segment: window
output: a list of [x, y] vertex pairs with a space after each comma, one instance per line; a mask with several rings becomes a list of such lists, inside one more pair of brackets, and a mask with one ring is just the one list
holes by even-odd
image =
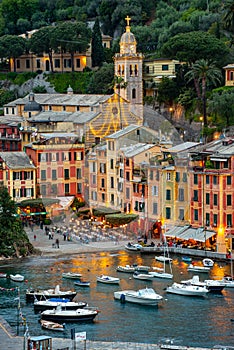
[[179, 188], [178, 199], [180, 201], [184, 201], [184, 189], [183, 188]]
[[96, 175], [94, 173], [92, 176], [92, 184], [95, 185], [96, 185]]
[[153, 171], [151, 169], [150, 174], [150, 180], [153, 180]]
[[176, 172], [176, 180], [175, 178], [176, 182], [178, 182], [180, 181], [180, 173], [178, 172]]
[[171, 200], [171, 190], [167, 189], [166, 192], [166, 200]]
[[218, 216], [219, 215], [215, 214], [213, 216], [213, 226], [216, 227], [217, 227], [217, 222]]
[[168, 172], [166, 174], [166, 180], [169, 181], [171, 180], [171, 174], [172, 173]]
[[82, 179], [82, 169], [81, 168], [77, 168], [76, 171], [77, 179]]
[[168, 71], [169, 69], [169, 65], [167, 64], [163, 64], [162, 67], [162, 71]]
[[114, 204], [114, 194], [111, 194], [111, 204]]
[[71, 59], [64, 59], [64, 68], [71, 68]]
[[100, 173], [106, 173], [106, 164], [104, 163], [100, 163]]
[[232, 195], [228, 194], [230, 195], [227, 195], [227, 206], [231, 206], [232, 204]]
[[157, 215], [158, 213], [158, 203], [154, 202], [153, 203], [153, 210], [152, 210], [154, 215]]
[[60, 59], [55, 59], [54, 62], [54, 67], [56, 68], [60, 68]]
[[206, 184], [209, 184], [210, 183], [210, 179], [209, 175], [206, 175]]
[[110, 169], [113, 169], [114, 167], [114, 160], [112, 158], [110, 161]]
[[205, 218], [206, 222], [205, 220], [206, 226], [208, 226], [210, 225], [210, 214], [208, 213], [205, 214], [206, 220]]
[[171, 208], [170, 207], [166, 207], [166, 219], [171, 219]]
[[26, 62], [26, 68], [29, 69], [30, 67], [30, 60], [28, 59], [27, 58], [25, 64]]
[[218, 179], [216, 175], [214, 175], [213, 178], [213, 184], [216, 185], [217, 185], [218, 181]]
[[26, 197], [29, 198], [33, 196], [33, 189], [31, 188], [26, 188]]
[[112, 177], [110, 178], [111, 182], [111, 188], [114, 188], [114, 177]]
[[57, 170], [52, 169], [52, 180], [56, 180], [57, 178]]
[[129, 181], [130, 181], [130, 172], [127, 171], [126, 174], [126, 180]]
[[194, 195], [193, 198], [194, 196], [193, 200], [195, 201], [198, 201], [198, 190], [194, 190]]
[[227, 176], [227, 185], [231, 185], [232, 184], [231, 177], [232, 176]]
[[198, 209], [194, 209], [194, 221], [198, 221]]
[[120, 168], [119, 173], [120, 178], [123, 178], [124, 176], [124, 172], [122, 168], [121, 170]]
[[105, 202], [105, 193], [103, 193], [102, 192], [101, 197], [102, 202]]
[[218, 202], [218, 195], [216, 194], [214, 194], [213, 198], [213, 202], [214, 206], [217, 206]]
[[39, 69], [41, 68], [40, 59], [36, 59], [36, 68]]
[[139, 211], [142, 212], [144, 211], [145, 207], [145, 203], [143, 202], [139, 202]]
[[205, 196], [206, 198], [206, 204], [209, 205], [210, 203], [210, 194], [208, 193], [207, 192]]
[[101, 180], [101, 187], [104, 188], [105, 186], [105, 179], [103, 177]]
[[65, 187], [65, 195], [69, 194], [70, 192], [70, 185], [69, 184], [65, 184], [64, 189]]
[[137, 211], [138, 211], [139, 207], [139, 203], [140, 202], [136, 201], [135, 202], [134, 210]]
[[152, 186], [152, 196], [158, 196], [158, 186]]
[[196, 174], [194, 174], [194, 185], [197, 185], [198, 183], [198, 175]]
[[18, 70], [20, 67], [20, 60], [17, 59], [16, 62], [16, 66]]
[[70, 178], [69, 169], [64, 169], [64, 179], [67, 180]]
[[41, 195], [44, 195], [45, 197], [46, 193], [46, 185], [41, 185], [40, 187], [41, 191]]
[[184, 220], [184, 209], [179, 209], [179, 220]]
[[127, 187], [126, 190], [126, 199], [130, 199], [130, 188]]
[[78, 59], [80, 58], [76, 59], [76, 67], [79, 68], [80, 68], [81, 64], [80, 66], [80, 59]]
[[126, 166], [129, 166], [130, 162], [129, 163], [129, 158], [126, 158]]
[[183, 173], [183, 182], [187, 182], [187, 174], [185, 173]]
[[41, 170], [41, 180], [46, 180], [46, 170]]
[[232, 214], [227, 214], [227, 225], [228, 227], [232, 227]]
[[33, 180], [33, 172], [31, 171], [25, 171], [24, 174], [24, 179], [27, 180]]
[[82, 183], [77, 183], [77, 194], [81, 194], [82, 192]]
[[114, 151], [114, 142], [112, 141], [108, 141], [108, 150], [110, 150]]
[[136, 97], [136, 89], [134, 87], [132, 90], [132, 99], [135, 99]]

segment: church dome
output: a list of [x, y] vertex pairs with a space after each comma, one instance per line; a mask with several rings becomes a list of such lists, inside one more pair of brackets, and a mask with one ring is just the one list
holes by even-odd
[[29, 101], [25, 104], [24, 109], [25, 112], [30, 112], [35, 111], [35, 112], [43, 110], [42, 109], [42, 108], [40, 104], [36, 102], [34, 97], [34, 93], [30, 93], [29, 96]]
[[127, 16], [126, 20], [127, 22], [126, 30], [125, 33], [122, 34], [120, 41], [120, 54], [123, 55], [127, 54], [128, 55], [135, 55], [136, 53], [136, 47], [137, 43], [134, 35], [130, 30], [130, 24], [129, 26], [130, 17]]
[[121, 37], [120, 44], [135, 44], [136, 42], [136, 41], [135, 37], [133, 33], [129, 31], [130, 32], [127, 32], [123, 33]]

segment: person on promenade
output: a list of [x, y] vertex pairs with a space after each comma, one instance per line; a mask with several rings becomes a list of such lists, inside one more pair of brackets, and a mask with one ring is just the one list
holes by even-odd
[[57, 238], [55, 243], [56, 243], [57, 248], [59, 248], [59, 239]]

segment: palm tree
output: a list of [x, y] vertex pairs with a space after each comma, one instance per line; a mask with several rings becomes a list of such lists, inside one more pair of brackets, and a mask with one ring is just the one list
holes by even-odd
[[195, 62], [192, 66], [190, 71], [185, 74], [185, 78], [189, 81], [194, 81], [194, 85], [197, 93], [198, 99], [200, 99], [202, 103], [202, 107], [204, 127], [207, 127], [208, 124], [207, 119], [207, 95], [206, 97], [207, 90], [207, 86], [209, 82], [216, 86], [216, 85], [222, 81], [222, 74], [220, 69], [216, 67], [215, 63], [209, 60], [204, 59], [200, 59]]

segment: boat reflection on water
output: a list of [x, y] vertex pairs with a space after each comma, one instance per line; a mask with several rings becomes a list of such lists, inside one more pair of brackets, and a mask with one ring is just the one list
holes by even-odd
[[[234, 299], [233, 289], [224, 289], [220, 295], [208, 293], [207, 298], [188, 298], [166, 293], [167, 286], [173, 282], [165, 279], [153, 279], [149, 286], [165, 299], [155, 308], [129, 303], [123, 304], [114, 300], [114, 292], [120, 290], [138, 290], [146, 287], [145, 282], [133, 278], [131, 274], [116, 271], [117, 266], [138, 265], [154, 267], [159, 265], [152, 255], [143, 255], [122, 250], [114, 254], [107, 252], [74, 255], [65, 257], [35, 257], [22, 260], [4, 262], [3, 270], [9, 275], [19, 273], [25, 276], [26, 281], [20, 284], [20, 297], [22, 312], [26, 319], [30, 335], [42, 335], [42, 330], [38, 318], [38, 314], [34, 314], [33, 302], [26, 303], [25, 293], [28, 288], [49, 289], [57, 285], [61, 285], [61, 290], [75, 290], [78, 294], [78, 301], [85, 301], [90, 306], [97, 307], [100, 312], [93, 322], [85, 324], [88, 340], [111, 341], [161, 343], [166, 339], [172, 339], [175, 345], [199, 347], [213, 347], [218, 344], [225, 346], [233, 344], [233, 323], [229, 319], [233, 319]], [[12, 307], [4, 308], [4, 305], [9, 305], [18, 294], [0, 292], [0, 313], [12, 326], [16, 332], [18, 310], [16, 302]], [[186, 269], [188, 265], [181, 261], [181, 257], [173, 256], [173, 281], [178, 282], [192, 278], [193, 274]], [[224, 275], [230, 274], [230, 265], [216, 261], [209, 274], [200, 274], [200, 279], [222, 279]], [[74, 280], [62, 278], [62, 273], [68, 272], [81, 273], [84, 279], [90, 282], [90, 288], [82, 288], [74, 285]], [[120, 278], [120, 285], [97, 284], [96, 277], [102, 274], [109, 276], [115, 276]], [[70, 323], [63, 332], [57, 332], [56, 336], [70, 338], [71, 328], [75, 328], [77, 333], [85, 330], [83, 325]], [[15, 287], [15, 283], [7, 279], [1, 279], [1, 287], [8, 289]], [[24, 327], [20, 325], [20, 335], [23, 335]], [[186, 328], [183, 320], [192, 320], [192, 322], [186, 322]]]

